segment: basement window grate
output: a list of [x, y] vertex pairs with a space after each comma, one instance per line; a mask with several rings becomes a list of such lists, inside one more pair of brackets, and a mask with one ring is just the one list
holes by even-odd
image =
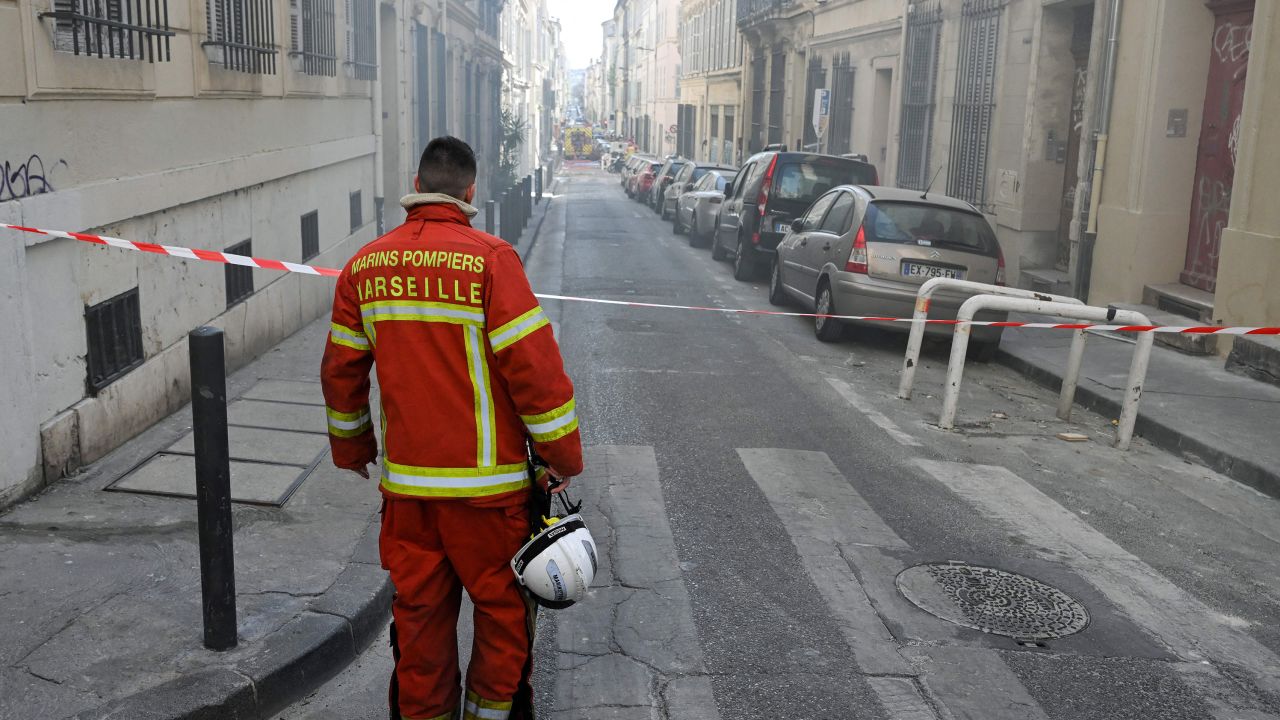
[[350, 225], [350, 229], [353, 233], [363, 225], [362, 208], [362, 190], [357, 190], [349, 193]]
[[143, 360], [139, 292], [136, 287], [126, 292], [92, 306], [85, 306], [85, 322], [87, 337], [87, 384], [90, 394], [96, 393], [141, 364]]
[[210, 62], [222, 66], [228, 70], [256, 74], [275, 74], [277, 50], [275, 46], [274, 15], [271, 0], [206, 0], [207, 40], [201, 44]]
[[169, 29], [168, 0], [54, 0], [52, 11], [40, 13], [38, 17], [52, 19], [54, 48], [58, 51], [101, 58], [132, 59], [165, 62], [171, 60], [170, 39], [176, 34]]
[[319, 236], [318, 211], [311, 211], [301, 216], [301, 233], [302, 259], [305, 262], [319, 255]]
[[[233, 264], [226, 264], [225, 269], [226, 293], [226, 304], [228, 309], [254, 293], [252, 267]], [[225, 252], [232, 254], [247, 256], [252, 256], [252, 241], [248, 239], [227, 248]]]

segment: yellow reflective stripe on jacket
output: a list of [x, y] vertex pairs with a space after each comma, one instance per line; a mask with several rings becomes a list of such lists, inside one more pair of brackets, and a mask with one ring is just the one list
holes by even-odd
[[480, 329], [475, 326], [467, 326], [464, 333], [464, 341], [468, 366], [468, 373], [472, 382], [477, 440], [477, 465], [481, 467], [496, 465], [496, 451], [497, 437], [494, 403], [491, 387], [491, 379], [487, 362], [487, 356], [481, 341]]
[[331, 330], [329, 336], [329, 340], [334, 344], [347, 347], [359, 351], [368, 351], [371, 347], [368, 339], [364, 332], [351, 329], [336, 323], [331, 323]]
[[345, 438], [356, 437], [372, 429], [371, 416], [368, 406], [355, 412], [342, 412], [326, 407], [328, 426], [328, 432], [335, 436]]
[[424, 497], [480, 497], [500, 494], [522, 489], [530, 485], [525, 463], [475, 468], [435, 468], [410, 466], [384, 461], [381, 485], [389, 491], [397, 494]]
[[362, 318], [366, 324], [384, 321], [400, 320], [407, 321], [434, 322], [484, 326], [484, 311], [480, 308], [459, 304], [405, 300], [389, 300], [366, 303], [360, 306]]
[[549, 322], [540, 306], [538, 306], [491, 332], [489, 336], [492, 348], [495, 353], [508, 347], [542, 327], [547, 326]]
[[468, 691], [465, 699], [463, 720], [507, 720], [512, 707], [512, 702], [500, 702], [483, 699], [472, 691]]
[[575, 399], [571, 398], [567, 403], [553, 410], [541, 414], [521, 417], [531, 437], [537, 442], [550, 442], [565, 436], [571, 433], [578, 428]]

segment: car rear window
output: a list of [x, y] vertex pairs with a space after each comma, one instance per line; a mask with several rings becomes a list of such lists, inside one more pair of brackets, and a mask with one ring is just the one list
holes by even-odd
[[871, 184], [875, 182], [874, 171], [872, 167], [862, 163], [836, 160], [811, 160], [813, 161], [786, 162], [779, 165], [774, 174], [772, 196], [786, 200], [804, 200], [807, 204], [834, 187], [844, 184]]
[[697, 167], [693, 169], [692, 174], [689, 179], [690, 182], [696, 182], [713, 169], [709, 168]]
[[996, 255], [998, 246], [994, 234], [986, 220], [979, 215], [929, 204], [877, 201], [869, 205], [863, 223], [867, 242], [874, 242], [923, 245], [969, 250], [988, 255]]

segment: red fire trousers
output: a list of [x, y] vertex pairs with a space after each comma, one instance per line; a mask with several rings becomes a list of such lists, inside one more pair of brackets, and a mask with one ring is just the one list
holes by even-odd
[[[526, 687], [530, 645], [529, 609], [508, 563], [527, 539], [530, 526], [526, 492], [475, 500], [425, 500], [385, 498], [380, 539], [380, 557], [395, 586], [393, 640], [397, 659], [391, 683], [391, 716], [411, 720], [450, 720], [461, 705], [465, 720], [506, 720], [522, 687]], [[457, 651], [457, 624], [463, 587], [475, 605], [473, 649], [466, 679], [466, 702], [462, 703]], [[522, 715], [518, 707], [512, 718]]]

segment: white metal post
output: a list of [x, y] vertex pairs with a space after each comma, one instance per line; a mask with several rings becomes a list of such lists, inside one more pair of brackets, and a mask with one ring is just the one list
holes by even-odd
[[[1137, 342], [1132, 359], [1117, 431], [1116, 448], [1123, 450], [1129, 449], [1136, 420], [1151, 351], [1155, 337], [1154, 333], [1138, 333]], [[1145, 318], [1142, 324], [1150, 324]]]
[[1065, 421], [1070, 420], [1073, 403], [1084, 354], [1087, 336], [1085, 330], [1074, 330], [1073, 337], [1063, 378], [1057, 411], [1057, 417]]
[[[918, 292], [903, 365], [901, 373], [898, 398], [910, 400], [916, 368], [918, 364], [926, 325], [923, 321], [927, 318], [933, 294], [940, 289], [951, 289], [991, 295], [1023, 298], [1077, 305], [1084, 305], [1079, 299], [1021, 289], [962, 280], [943, 278], [933, 278], [923, 283]], [[1083, 343], [1083, 335], [1076, 338]]]
[[[983, 309], [1040, 314], [1092, 322], [1118, 322], [1130, 325], [1151, 325], [1150, 320], [1144, 315], [1135, 311], [1113, 309], [990, 295], [978, 295], [966, 301], [961, 307], [957, 317], [960, 323], [956, 326], [949, 363], [939, 426], [945, 429], [953, 429], [963, 375], [965, 358], [974, 316]], [[1118, 449], [1127, 450], [1130, 444], [1154, 337], [1152, 333], [1139, 333], [1124, 394], [1116, 442]], [[1083, 355], [1083, 340], [1073, 341], [1072, 354], [1068, 361], [1068, 370], [1074, 369], [1071, 386], [1072, 395], [1079, 369], [1079, 360], [1075, 354]], [[1060, 398], [1060, 411], [1063, 400], [1064, 393]], [[1067, 384], [1064, 376], [1064, 391]]]

